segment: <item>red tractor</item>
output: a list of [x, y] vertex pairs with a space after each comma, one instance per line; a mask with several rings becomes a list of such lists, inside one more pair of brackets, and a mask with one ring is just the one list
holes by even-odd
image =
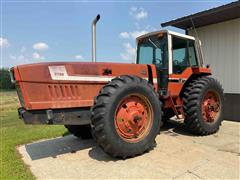
[[21, 106], [18, 111], [20, 116], [26, 124], [55, 124], [65, 125], [69, 132], [78, 137], [87, 138], [93, 136], [99, 146], [111, 156], [123, 158], [136, 156], [152, 149], [155, 145], [155, 139], [163, 122], [174, 116], [179, 119], [183, 117], [186, 127], [193, 133], [199, 135], [207, 135], [217, 132], [223, 119], [223, 90], [219, 82], [211, 77], [211, 71], [209, 67], [204, 67], [200, 44], [194, 37], [164, 30], [143, 35], [137, 38], [137, 52], [135, 64], [117, 63], [105, 63], [95, 62], [96, 58], [95, 48], [96, 40], [95, 35], [96, 29], [95, 25], [101, 16], [97, 16], [93, 23], [93, 62], [63, 62], [28, 64], [16, 66], [11, 69], [11, 76], [16, 85], [17, 91]]

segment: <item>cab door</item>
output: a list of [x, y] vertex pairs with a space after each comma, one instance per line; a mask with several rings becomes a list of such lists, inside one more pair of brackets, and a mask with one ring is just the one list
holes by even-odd
[[157, 82], [158, 86], [156, 89], [161, 95], [165, 95], [167, 94], [168, 86], [168, 79], [169, 73], [168, 66], [169, 68], [168, 61], [168, 38], [167, 33], [161, 33], [156, 35], [150, 36], [140, 40], [138, 43], [137, 59], [137, 63], [140, 64], [147, 64], [151, 65], [151, 64], [155, 65], [156, 69]]
[[192, 73], [192, 67], [197, 66], [198, 66], [198, 64], [195, 47], [195, 42], [194, 40], [176, 36], [172, 35], [170, 40], [171, 44], [170, 50], [169, 67], [169, 90], [171, 91], [171, 95], [176, 96], [178, 96], [182, 88], [185, 81], [189, 78]]
[[156, 62], [153, 63], [156, 65], [156, 66], [158, 82], [158, 91], [160, 94], [161, 95], [167, 95], [168, 88], [169, 70], [168, 53], [168, 38], [166, 33], [162, 38], [160, 46], [160, 48], [156, 49], [156, 56], [159, 56], [157, 57], [156, 58]]

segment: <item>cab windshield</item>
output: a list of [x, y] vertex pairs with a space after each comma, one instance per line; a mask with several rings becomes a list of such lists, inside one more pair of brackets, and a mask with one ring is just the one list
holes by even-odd
[[139, 40], [138, 44], [137, 57], [137, 63], [140, 64], [155, 64], [157, 67], [162, 68], [167, 68], [168, 64], [166, 63], [168, 63], [167, 58], [168, 60], [168, 49], [167, 40], [167, 36], [166, 34], [164, 35], [156, 35], [147, 37], [143, 39]]

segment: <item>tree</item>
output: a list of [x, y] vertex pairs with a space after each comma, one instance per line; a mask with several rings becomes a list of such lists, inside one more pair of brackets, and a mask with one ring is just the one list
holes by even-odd
[[15, 87], [13, 83], [11, 81], [10, 74], [8, 68], [0, 68], [0, 89], [14, 89]]

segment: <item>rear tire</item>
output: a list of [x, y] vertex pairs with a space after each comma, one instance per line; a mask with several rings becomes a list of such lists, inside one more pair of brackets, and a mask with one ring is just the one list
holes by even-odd
[[184, 122], [189, 130], [193, 133], [199, 135], [206, 135], [211, 134], [217, 132], [220, 126], [223, 119], [223, 100], [224, 102], [223, 93], [223, 89], [218, 81], [211, 77], [200, 77], [192, 81], [185, 90], [183, 97], [184, 110], [185, 114], [185, 118]]
[[86, 139], [90, 139], [92, 138], [91, 129], [90, 125], [65, 125], [65, 126], [68, 130], [70, 133], [79, 138]]
[[156, 144], [155, 139], [159, 131], [161, 123], [161, 104], [156, 93], [154, 91], [152, 86], [145, 80], [135, 76], [121, 76], [114, 79], [102, 88], [99, 94], [96, 98], [92, 110], [92, 129], [93, 135], [96, 139], [98, 145], [108, 154], [114, 157], [125, 158], [139, 155], [154, 148]]

